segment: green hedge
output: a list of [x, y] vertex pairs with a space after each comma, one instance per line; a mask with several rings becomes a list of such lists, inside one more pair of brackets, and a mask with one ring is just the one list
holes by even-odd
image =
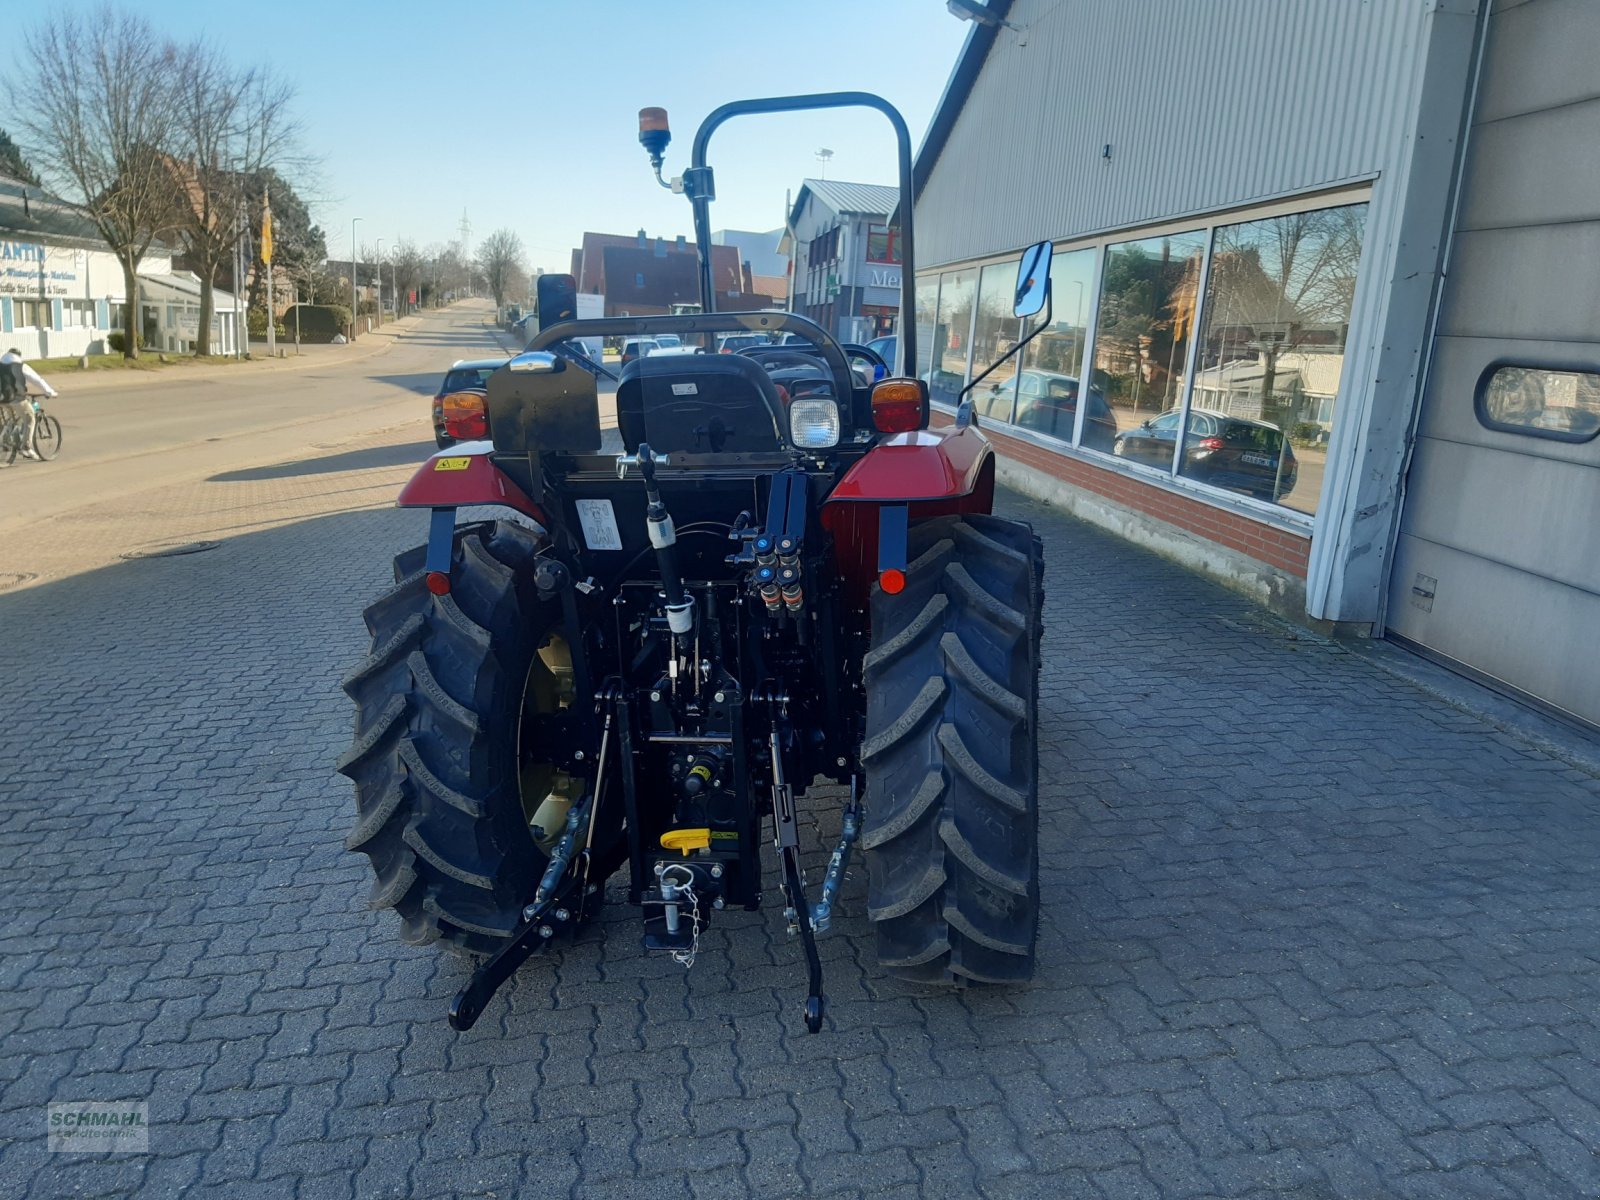
[[318, 305], [302, 304], [288, 309], [281, 320], [281, 326], [286, 332], [285, 336], [293, 337], [298, 313], [300, 340], [307, 343], [328, 342], [337, 334], [345, 333], [351, 319], [348, 307], [341, 305]]

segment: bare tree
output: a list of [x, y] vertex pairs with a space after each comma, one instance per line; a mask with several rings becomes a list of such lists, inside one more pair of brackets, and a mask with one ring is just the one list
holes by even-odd
[[492, 233], [480, 243], [475, 259], [478, 269], [483, 273], [487, 287], [494, 299], [497, 309], [504, 307], [507, 295], [520, 294], [525, 291], [527, 278], [523, 247], [519, 237], [514, 231], [503, 228]]
[[169, 231], [172, 218], [172, 179], [160, 149], [169, 143], [175, 117], [172, 52], [141, 17], [105, 8], [81, 18], [74, 12], [58, 12], [24, 36], [20, 72], [9, 72], [5, 82], [6, 97], [33, 163], [58, 192], [82, 205], [123, 268], [126, 299], [124, 311], [125, 357], [137, 358], [138, 264], [157, 237]]
[[409, 305], [408, 297], [415, 290], [419, 290], [425, 275], [427, 263], [424, 253], [410, 239], [401, 239], [392, 250], [389, 264], [395, 292], [396, 315], [403, 315], [403, 306]]
[[[216, 274], [250, 224], [260, 222], [261, 184], [257, 176], [283, 162], [298, 131], [288, 112], [293, 89], [264, 70], [233, 68], [213, 44], [201, 40], [174, 50], [177, 117], [169, 161], [175, 188], [175, 223], [201, 286], [197, 355], [209, 354]], [[234, 280], [235, 292], [242, 291], [241, 281]]]

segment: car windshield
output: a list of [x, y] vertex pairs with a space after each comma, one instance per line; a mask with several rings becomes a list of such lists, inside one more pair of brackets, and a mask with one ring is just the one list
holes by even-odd
[[447, 373], [441, 391], [446, 393], [466, 390], [486, 388], [488, 378], [497, 367], [492, 365], [484, 367], [465, 367], [453, 368]]

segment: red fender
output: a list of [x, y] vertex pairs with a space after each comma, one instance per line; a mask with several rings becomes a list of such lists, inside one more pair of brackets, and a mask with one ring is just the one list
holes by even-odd
[[979, 491], [986, 473], [992, 482], [993, 449], [988, 441], [975, 426], [959, 429], [919, 430], [888, 436], [866, 453], [842, 478], [829, 497], [829, 503], [870, 501], [903, 503], [954, 499]]
[[879, 510], [889, 505], [905, 506], [907, 520], [965, 512], [990, 513], [993, 507], [995, 456], [988, 439], [974, 426], [958, 429], [950, 425], [941, 429], [915, 431], [888, 436], [870, 450], [844, 475], [823, 506], [822, 523], [834, 536], [835, 558], [851, 599], [864, 607], [878, 574]]
[[489, 456], [493, 446], [491, 441], [466, 442], [441, 450], [430, 457], [401, 490], [396, 506], [406, 508], [456, 508], [471, 505], [504, 505], [529, 516], [544, 525], [548, 524], [545, 514], [516, 483], [497, 467]]

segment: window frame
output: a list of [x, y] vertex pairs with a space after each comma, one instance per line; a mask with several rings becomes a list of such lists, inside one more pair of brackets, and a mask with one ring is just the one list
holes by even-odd
[[[903, 257], [901, 246], [901, 231], [899, 227], [889, 224], [878, 225], [869, 222], [867, 227], [866, 248], [866, 262], [879, 265], [902, 265]], [[885, 246], [884, 257], [874, 257], [872, 249], [874, 237], [883, 236]]]
[[1486, 403], [1488, 387], [1494, 376], [1502, 369], [1510, 368], [1520, 370], [1593, 376], [1600, 380], [1600, 365], [1578, 366], [1570, 363], [1534, 362], [1504, 357], [1490, 361], [1480, 374], [1474, 388], [1473, 411], [1480, 425], [1487, 429], [1512, 435], [1571, 444], [1585, 444], [1600, 437], [1600, 425], [1589, 434], [1576, 434], [1501, 421], [1489, 416]]

